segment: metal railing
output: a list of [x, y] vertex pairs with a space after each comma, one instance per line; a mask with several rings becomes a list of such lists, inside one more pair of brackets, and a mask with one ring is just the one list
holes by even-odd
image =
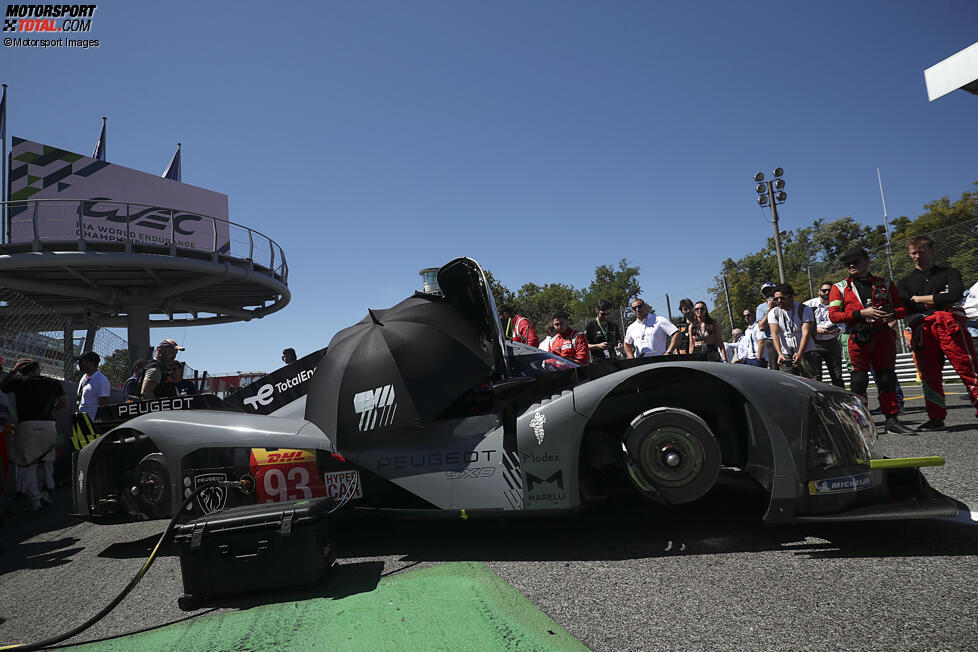
[[286, 283], [288, 278], [288, 264], [283, 250], [274, 240], [248, 227], [223, 219], [174, 208], [145, 204], [93, 199], [40, 199], [12, 201], [0, 203], [7, 216], [7, 232], [3, 234], [3, 244], [31, 244], [34, 250], [40, 251], [44, 242], [76, 242], [80, 250], [86, 250], [88, 244], [123, 243], [129, 252], [133, 245], [167, 248], [174, 254], [177, 250], [202, 252], [249, 261], [254, 266], [266, 268]]

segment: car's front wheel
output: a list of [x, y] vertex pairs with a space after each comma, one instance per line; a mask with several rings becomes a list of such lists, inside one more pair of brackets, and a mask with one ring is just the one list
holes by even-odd
[[633, 485], [645, 497], [656, 502], [676, 504], [694, 501], [708, 492], [716, 482], [721, 465], [721, 450], [716, 438], [704, 420], [692, 412], [683, 409], [662, 407], [647, 411], [636, 417], [622, 437], [626, 471]]

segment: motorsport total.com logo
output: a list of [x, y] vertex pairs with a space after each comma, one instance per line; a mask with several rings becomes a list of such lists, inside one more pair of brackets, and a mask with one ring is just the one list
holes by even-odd
[[93, 18], [97, 5], [64, 4], [60, 5], [11, 4], [7, 6], [5, 14], [3, 32], [38, 33], [69, 32], [90, 32], [93, 26]]

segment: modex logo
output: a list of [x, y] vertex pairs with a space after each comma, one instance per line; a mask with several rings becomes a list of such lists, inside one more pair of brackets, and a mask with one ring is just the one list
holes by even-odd
[[363, 432], [378, 428], [389, 426], [393, 421], [397, 406], [395, 399], [395, 393], [392, 383], [375, 389], [356, 393], [353, 398], [355, 413], [360, 416], [358, 429]]
[[4, 22], [3, 32], [87, 32], [91, 30], [92, 24], [91, 18], [96, 10], [96, 5], [65, 4], [61, 5], [19, 5], [15, 4], [7, 6]]

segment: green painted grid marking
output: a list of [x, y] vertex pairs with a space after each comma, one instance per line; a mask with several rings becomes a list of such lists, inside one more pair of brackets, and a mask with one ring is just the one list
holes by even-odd
[[27, 199], [34, 194], [41, 191], [41, 188], [26, 187], [13, 193], [11, 197], [12, 200], [23, 200]]
[[328, 587], [327, 597], [257, 606], [245, 610], [204, 616], [140, 633], [73, 648], [83, 650], [133, 652], [175, 649], [185, 652], [223, 650], [572, 650], [588, 649], [482, 563], [457, 562], [384, 577], [372, 591], [344, 596], [343, 587]]

